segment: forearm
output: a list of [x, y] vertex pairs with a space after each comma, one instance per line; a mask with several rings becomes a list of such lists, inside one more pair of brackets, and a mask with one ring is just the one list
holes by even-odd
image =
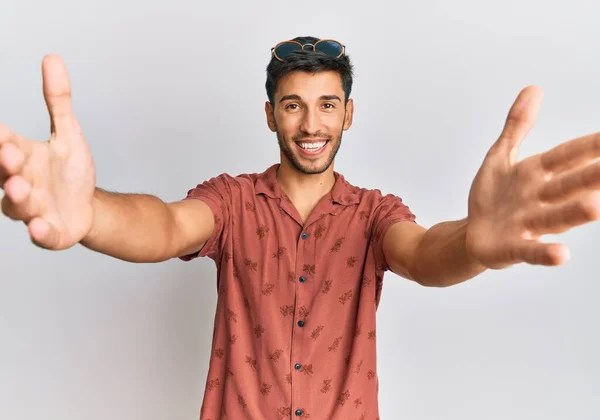
[[94, 209], [94, 220], [92, 228], [86, 237], [81, 241], [82, 245], [92, 250], [123, 260], [131, 262], [159, 262], [171, 258], [170, 251], [175, 224], [174, 219], [166, 203], [153, 195], [113, 193], [97, 188], [94, 195], [93, 205]]
[[463, 219], [458, 221], [452, 221], [440, 223], [433, 226], [425, 232], [415, 253], [413, 272], [415, 278], [421, 285], [432, 287], [445, 287], [455, 285], [471, 278], [483, 272], [485, 268], [470, 256], [466, 248], [466, 234], [467, 220]]

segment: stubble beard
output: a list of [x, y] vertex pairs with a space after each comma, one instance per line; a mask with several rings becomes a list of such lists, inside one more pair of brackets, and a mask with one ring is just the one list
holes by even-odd
[[[288, 161], [295, 169], [304, 174], [319, 174], [325, 172], [332, 164], [341, 146], [343, 130], [342, 129], [337, 137], [329, 136], [310, 136], [306, 134], [298, 134], [293, 137], [289, 143], [285, 140], [277, 127], [276, 131], [279, 147]], [[301, 162], [301, 158], [292, 151], [292, 145], [304, 138], [309, 138], [317, 138], [327, 140], [330, 151], [325, 163], [319, 166], [315, 166], [315, 164], [306, 165]]]

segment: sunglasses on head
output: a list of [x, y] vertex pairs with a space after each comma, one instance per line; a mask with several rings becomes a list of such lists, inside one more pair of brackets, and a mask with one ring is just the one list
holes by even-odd
[[314, 43], [301, 44], [300, 42], [292, 40], [283, 41], [279, 43], [271, 49], [273, 56], [280, 61], [285, 61], [285, 59], [290, 53], [301, 51], [308, 51], [319, 52], [331, 57], [338, 58], [344, 54], [345, 50], [345, 46], [336, 40], [324, 39], [325, 40], [320, 40]]

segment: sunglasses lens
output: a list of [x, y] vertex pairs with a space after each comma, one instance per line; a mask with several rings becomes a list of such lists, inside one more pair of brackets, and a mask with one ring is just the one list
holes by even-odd
[[318, 51], [330, 56], [337, 57], [341, 55], [343, 49], [340, 43], [333, 41], [323, 41], [318, 43], [315, 47], [316, 51]]
[[285, 42], [278, 45], [275, 50], [276, 55], [281, 59], [283, 59], [288, 55], [293, 52], [300, 51], [302, 50], [302, 47], [298, 44], [291, 42]]

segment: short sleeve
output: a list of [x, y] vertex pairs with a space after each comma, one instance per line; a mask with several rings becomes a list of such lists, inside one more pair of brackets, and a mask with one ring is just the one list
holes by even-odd
[[201, 250], [191, 254], [178, 257], [184, 261], [189, 261], [198, 257], [203, 257], [207, 256], [216, 262], [220, 260], [224, 242], [224, 237], [227, 233], [230, 219], [231, 198], [230, 177], [225, 174], [221, 174], [206, 181], [189, 190], [185, 199], [197, 199], [202, 201], [208, 205], [212, 212], [214, 219], [214, 228], [211, 235]]
[[389, 270], [389, 265], [387, 264], [383, 250], [383, 241], [385, 234], [390, 227], [397, 222], [406, 221], [415, 222], [416, 218], [407, 205], [404, 204], [401, 198], [391, 194], [382, 197], [374, 212], [371, 233], [372, 243], [376, 265], [379, 270], [384, 271]]

